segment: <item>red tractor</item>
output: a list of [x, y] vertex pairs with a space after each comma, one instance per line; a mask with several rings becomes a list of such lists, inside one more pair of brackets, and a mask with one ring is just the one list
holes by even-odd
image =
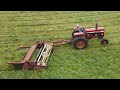
[[97, 22], [95, 28], [90, 28], [86, 29], [82, 27], [80, 27], [77, 23], [77, 25], [74, 29], [74, 30], [72, 34], [72, 40], [73, 44], [76, 49], [82, 49], [87, 47], [88, 41], [88, 40], [93, 38], [97, 38], [101, 40], [101, 44], [103, 45], [107, 45], [108, 44], [108, 40], [103, 38], [104, 36], [104, 31], [105, 31], [104, 27], [98, 27], [98, 23]]

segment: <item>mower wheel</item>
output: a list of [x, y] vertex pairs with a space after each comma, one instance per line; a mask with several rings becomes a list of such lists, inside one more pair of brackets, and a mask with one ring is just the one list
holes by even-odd
[[102, 39], [101, 44], [103, 45], [107, 45], [108, 44], [108, 40], [106, 39]]
[[87, 47], [87, 39], [83, 37], [76, 37], [73, 42], [74, 47], [77, 49], [82, 49]]

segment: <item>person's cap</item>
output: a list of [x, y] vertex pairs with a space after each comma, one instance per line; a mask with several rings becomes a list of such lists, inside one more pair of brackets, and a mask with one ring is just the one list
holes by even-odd
[[79, 26], [79, 24], [75, 25], [78, 26]]

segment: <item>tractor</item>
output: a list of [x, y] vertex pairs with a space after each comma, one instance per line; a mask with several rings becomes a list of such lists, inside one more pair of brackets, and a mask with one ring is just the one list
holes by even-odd
[[72, 33], [72, 42], [75, 48], [77, 49], [81, 49], [86, 48], [88, 44], [88, 40], [93, 38], [97, 38], [100, 39], [101, 43], [101, 45], [105, 45], [104, 46], [108, 44], [108, 40], [106, 39], [104, 39], [104, 34], [105, 30], [104, 27], [100, 27], [99, 28], [98, 23], [96, 23], [95, 28], [88, 28], [86, 29], [82, 27], [77, 24]]

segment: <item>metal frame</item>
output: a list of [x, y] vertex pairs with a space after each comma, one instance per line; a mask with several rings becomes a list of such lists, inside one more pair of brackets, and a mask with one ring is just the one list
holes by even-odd
[[[12, 64], [16, 69], [18, 66], [21, 66], [22, 69], [27, 70], [39, 69], [48, 68], [48, 65], [47, 65], [49, 57], [53, 49], [53, 45], [54, 46], [65, 44], [71, 43], [73, 41], [70, 39], [66, 40], [63, 40], [51, 42], [43, 42], [39, 41], [34, 45], [32, 47], [28, 46], [20, 46], [20, 49], [29, 48], [30, 48], [28, 52], [24, 58], [21, 62], [8, 62], [8, 64]], [[39, 49], [38, 53], [36, 57], [32, 62], [30, 61], [32, 56], [37, 48], [38, 49]]]

